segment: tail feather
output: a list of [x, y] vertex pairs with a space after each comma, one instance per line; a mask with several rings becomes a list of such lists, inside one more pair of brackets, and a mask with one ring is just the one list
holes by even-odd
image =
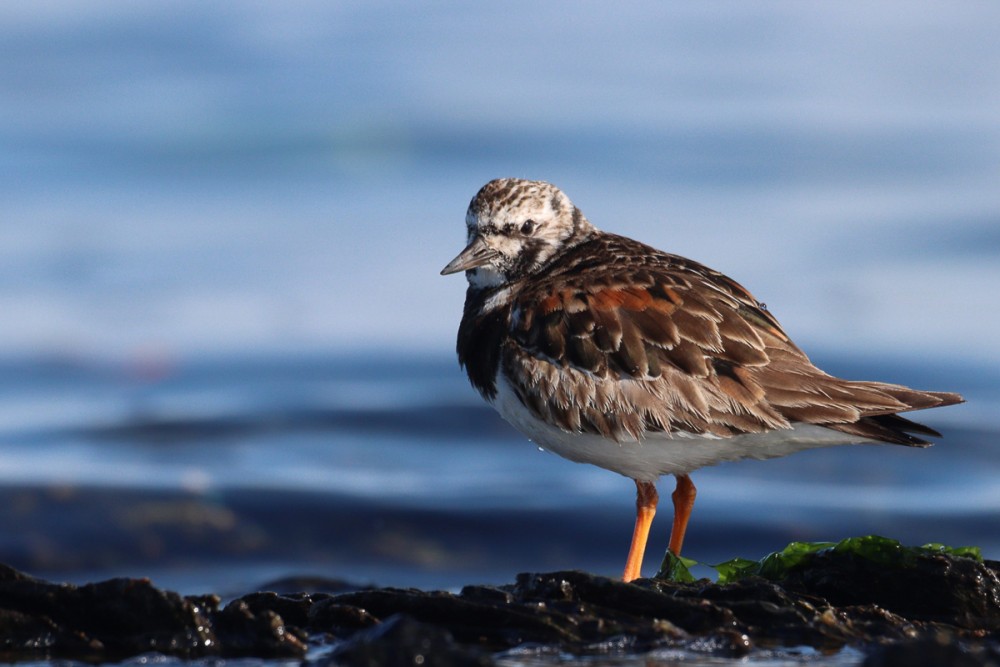
[[852, 382], [848, 385], [875, 391], [890, 396], [905, 407], [883, 411], [871, 411], [865, 415], [890, 414], [919, 410], [956, 404], [964, 402], [964, 398], [960, 394], [949, 392], [921, 391], [900, 385], [875, 382]]
[[871, 389], [875, 389], [891, 396], [906, 407], [890, 412], [870, 412], [864, 415], [857, 421], [850, 423], [828, 423], [823, 426], [842, 432], [888, 443], [920, 447], [929, 447], [932, 443], [912, 434], [934, 437], [941, 437], [940, 433], [929, 427], [901, 416], [896, 413], [957, 404], [965, 401], [958, 393], [921, 391], [898, 385], [864, 382], [859, 384]]
[[941, 437], [940, 433], [924, 425], [917, 423], [894, 414], [864, 417], [856, 422], [824, 425], [828, 428], [846, 433], [887, 443], [919, 447], [927, 447], [933, 443], [910, 434], [916, 433], [933, 437]]

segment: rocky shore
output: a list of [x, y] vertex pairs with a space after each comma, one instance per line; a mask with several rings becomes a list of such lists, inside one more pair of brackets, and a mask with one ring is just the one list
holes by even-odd
[[[249, 657], [265, 659], [302, 659], [315, 664], [419, 664], [432, 655], [435, 665], [490, 665], [505, 652], [531, 650], [536, 655], [637, 655], [674, 648], [696, 656], [736, 657], [788, 647], [807, 647], [832, 654], [848, 646], [864, 657], [864, 665], [1000, 665], [1000, 563], [927, 550], [895, 561], [827, 549], [812, 553], [775, 579], [752, 573], [729, 583], [643, 579], [630, 584], [578, 571], [522, 574], [505, 586], [467, 586], [458, 593], [386, 588], [353, 588], [341, 582], [276, 582], [275, 592], [256, 592], [224, 603], [215, 595], [185, 596], [158, 589], [145, 579], [116, 579], [80, 586], [50, 583], [0, 565], [0, 661], [60, 659], [90, 662], [120, 661], [140, 654], [159, 653], [183, 659]], [[310, 592], [279, 592], [298, 586]]]

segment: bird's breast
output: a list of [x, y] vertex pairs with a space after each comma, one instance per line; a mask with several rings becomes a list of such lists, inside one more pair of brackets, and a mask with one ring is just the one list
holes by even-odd
[[471, 383], [487, 400], [492, 400], [496, 393], [496, 381], [504, 340], [507, 335], [510, 308], [509, 301], [509, 291], [503, 289], [490, 293], [482, 293], [470, 289], [466, 299], [465, 311], [460, 325], [457, 340], [457, 351], [460, 365], [465, 369]]

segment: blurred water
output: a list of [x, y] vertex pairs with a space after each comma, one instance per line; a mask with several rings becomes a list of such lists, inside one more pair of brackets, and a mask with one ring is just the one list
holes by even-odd
[[[156, 374], [130, 366], [39, 359], [1, 365], [0, 492], [0, 560], [47, 576], [76, 581], [127, 574], [149, 576], [173, 588], [237, 593], [279, 576], [307, 573], [388, 584], [457, 587], [472, 581], [503, 583], [519, 571], [581, 567], [613, 575], [620, 569], [632, 527], [634, 487], [626, 478], [538, 451], [478, 400], [451, 358], [393, 356], [374, 362], [341, 357], [283, 356], [192, 360], [158, 367]], [[911, 543], [977, 544], [991, 557], [1000, 555], [997, 431], [959, 407], [927, 414], [925, 422], [946, 432], [945, 440], [929, 451], [893, 446], [823, 449], [765, 463], [747, 462], [698, 471], [694, 478], [701, 491], [689, 536], [688, 555], [708, 563], [739, 555], [759, 557], [793, 540], [833, 540], [858, 534], [883, 533]], [[831, 357], [825, 367], [851, 375], [860, 372], [922, 386], [938, 383], [961, 390], [974, 369], [872, 362], [858, 367]], [[649, 547], [651, 573], [664, 550], [670, 520], [668, 502]], [[970, 401], [997, 407], [992, 389], [967, 385]]]
[[[631, 531], [633, 490], [629, 480], [542, 454], [499, 421], [468, 387], [451, 354], [465, 283], [437, 275], [462, 244], [464, 207], [481, 184], [501, 174], [542, 178], [561, 185], [595, 224], [720, 268], [749, 286], [828, 371], [963, 393], [970, 403], [921, 417], [947, 437], [931, 450], [884, 447], [825, 449], [777, 461], [728, 465], [695, 473], [700, 493], [687, 548], [700, 561], [762, 555], [792, 539], [824, 539], [879, 532], [908, 541], [976, 544], [1000, 558], [997, 428], [1000, 304], [1000, 6], [845, 2], [830, 6], [636, 3], [611, 9], [599, 3], [471, 5], [456, 3], [213, 3], [188, 1], [0, 4], [0, 313], [0, 561], [68, 581], [134, 573], [186, 591], [240, 592], [274, 576], [305, 571], [388, 584], [454, 587], [470, 581], [509, 581], [516, 571], [572, 567], [617, 573]], [[664, 552], [668, 519], [660, 517], [649, 555]]]
[[1000, 51], [994, 38], [1000, 9], [986, 4], [957, 8], [918, 3], [841, 3], [825, 9], [778, 1], [763, 8], [722, 4], [634, 3], [624, 7], [513, 2], [500, 5], [302, 2], [286, 8], [260, 3], [98, 1], [84, 4], [55, 1], [0, 7], [0, 164], [0, 309], [14, 314], [0, 331], [2, 350], [92, 355], [351, 348], [376, 342], [408, 350], [449, 351], [463, 289], [460, 278], [442, 279], [436, 273], [462, 243], [464, 206], [483, 182], [503, 174], [543, 178], [561, 185], [597, 225], [703, 261], [750, 285], [803, 343], [872, 351], [908, 350], [936, 356], [964, 349], [996, 367], [997, 291], [970, 287], [999, 284]]

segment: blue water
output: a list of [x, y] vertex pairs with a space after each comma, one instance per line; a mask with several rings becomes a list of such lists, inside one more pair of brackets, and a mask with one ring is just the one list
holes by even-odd
[[[559, 183], [596, 225], [705, 262], [748, 285], [822, 367], [833, 373], [964, 393], [970, 403], [920, 416], [946, 436], [928, 451], [888, 446], [819, 450], [776, 461], [732, 464], [695, 473], [699, 494], [685, 552], [703, 562], [762, 555], [789, 542], [881, 533], [912, 543], [974, 544], [1000, 559], [999, 487], [1000, 321], [1000, 7], [843, 3], [830, 6], [636, 3], [612, 9], [598, 4], [298, 3], [293, 6], [199, 2], [55, 2], [0, 7], [0, 313], [0, 561], [63, 581], [137, 575], [186, 592], [240, 593], [277, 577], [306, 573], [386, 584], [444, 587], [511, 580], [517, 571], [574, 568], [619, 573], [631, 531], [634, 486], [624, 478], [540, 452], [499, 420], [468, 386], [451, 353], [465, 285], [437, 273], [462, 245], [464, 208], [478, 187], [495, 176], [521, 175]], [[666, 544], [670, 507], [664, 507], [648, 551], [650, 574]]]
[[[471, 581], [506, 583], [518, 571], [578, 568], [613, 574], [621, 569], [633, 521], [634, 486], [626, 478], [539, 451], [499, 419], [470, 389], [451, 358], [389, 356], [376, 361], [332, 356], [191, 359], [150, 370], [58, 358], [0, 365], [0, 394], [3, 398], [0, 462], [0, 517], [7, 529], [0, 543], [0, 560], [45, 576], [74, 582], [119, 575], [152, 576], [157, 583], [184, 591], [241, 592], [285, 575], [312, 574], [363, 582], [455, 588]], [[979, 544], [988, 556], [1000, 556], [997, 430], [962, 417], [963, 407], [926, 415], [947, 436], [938, 446], [924, 450], [892, 446], [822, 449], [775, 461], [728, 464], [694, 474], [700, 493], [687, 544], [687, 554], [706, 563], [739, 555], [759, 557], [793, 540], [831, 540], [868, 533], [886, 534], [911, 543]], [[876, 361], [858, 365], [831, 358], [828, 369], [925, 385], [939, 383], [996, 406], [992, 390], [969, 382], [976, 369]], [[665, 550], [670, 513], [667, 500], [649, 548], [649, 574]]]

